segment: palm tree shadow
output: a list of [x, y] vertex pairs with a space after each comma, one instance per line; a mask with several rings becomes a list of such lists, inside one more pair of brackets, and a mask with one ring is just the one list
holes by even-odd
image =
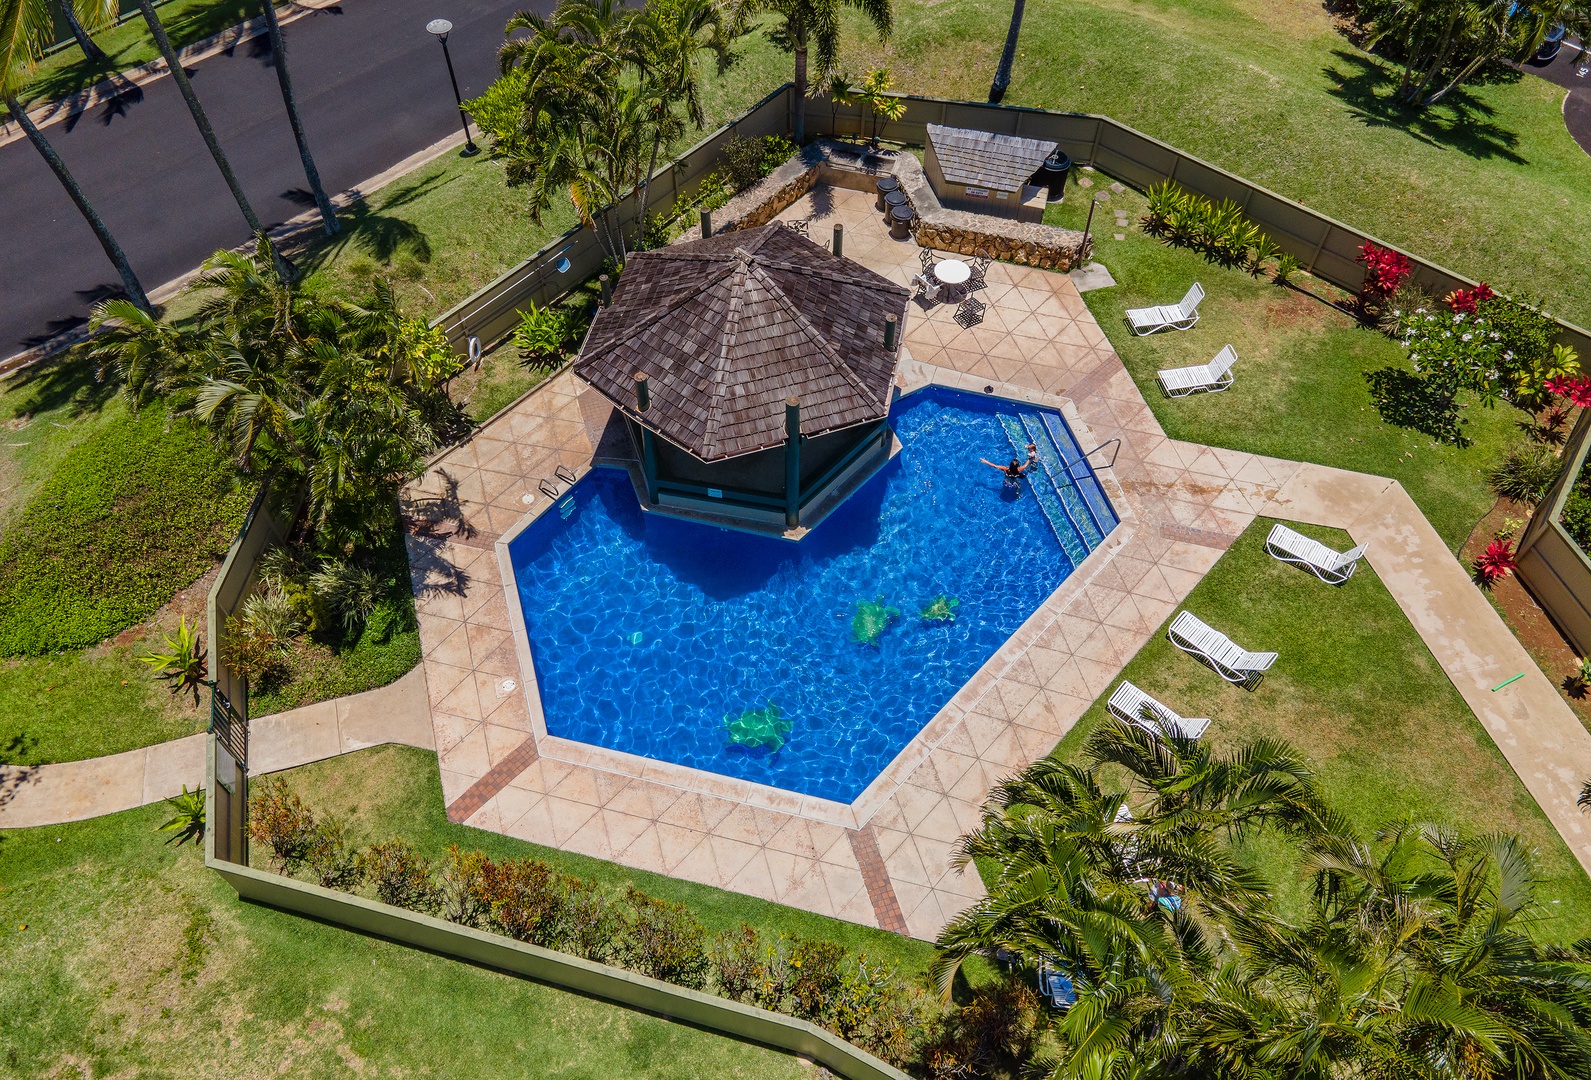
[[1397, 83], [1396, 73], [1367, 56], [1341, 49], [1332, 50], [1338, 63], [1322, 69], [1332, 86], [1327, 92], [1345, 103], [1354, 118], [1369, 127], [1395, 128], [1428, 145], [1454, 150], [1477, 159], [1501, 158], [1515, 164], [1529, 164], [1528, 160], [1515, 151], [1520, 142], [1517, 134], [1492, 121], [1496, 111], [1475, 97], [1466, 87], [1457, 87], [1436, 104], [1420, 110], [1404, 105], [1393, 98]]
[[[98, 412], [115, 397], [120, 387], [113, 379], [98, 379], [95, 365], [85, 360], [78, 349], [68, 349], [54, 356], [24, 367], [8, 378], [8, 390], [25, 392], [17, 409], [18, 415], [41, 413], [67, 407], [67, 416], [73, 419]], [[5, 749], [0, 747], [0, 764], [5, 762]]]
[[[342, 231], [303, 254], [302, 261], [306, 269], [322, 269], [349, 247], [384, 263], [401, 254], [409, 255], [421, 263], [429, 262], [433, 253], [427, 234], [415, 224], [393, 214], [455, 178], [441, 174], [434, 174], [395, 190], [380, 199], [379, 207], [369, 198], [356, 200], [338, 214]], [[280, 197], [302, 206], [313, 206], [313, 197], [304, 189], [290, 189]]]

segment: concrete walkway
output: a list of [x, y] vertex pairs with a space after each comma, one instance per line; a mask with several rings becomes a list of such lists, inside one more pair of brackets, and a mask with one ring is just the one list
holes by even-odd
[[[145, 748], [77, 762], [29, 767], [0, 766], [0, 828], [20, 828], [79, 821], [156, 802], [203, 785], [205, 777], [205, 735], [199, 734]], [[256, 774], [288, 768], [389, 742], [435, 749], [423, 668], [418, 667], [387, 687], [254, 720], [251, 726], [251, 772]]]

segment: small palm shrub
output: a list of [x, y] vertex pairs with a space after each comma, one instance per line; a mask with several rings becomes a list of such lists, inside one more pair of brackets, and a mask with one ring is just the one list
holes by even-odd
[[1256, 224], [1248, 220], [1235, 202], [1227, 199], [1218, 204], [1197, 194], [1186, 192], [1169, 180], [1150, 188], [1147, 193], [1148, 206], [1142, 224], [1145, 231], [1174, 245], [1190, 247], [1205, 254], [1207, 258], [1226, 266], [1246, 266], [1256, 275], [1262, 272], [1268, 260], [1277, 255], [1278, 247]]
[[199, 689], [204, 686], [207, 667], [207, 654], [198, 623], [190, 629], [182, 616], [176, 635], [163, 634], [162, 648], [137, 657], [157, 672], [157, 677], [168, 682], [171, 692], [174, 696], [190, 690], [196, 706], [199, 699]]
[[1488, 482], [1498, 496], [1520, 502], [1534, 504], [1540, 501], [1557, 478], [1563, 464], [1551, 448], [1538, 442], [1521, 442], [1510, 447], [1503, 458], [1488, 476]]
[[1289, 285], [1293, 276], [1302, 270], [1302, 262], [1290, 253], [1283, 253], [1279, 258], [1273, 272], [1273, 282], [1280, 286]]
[[203, 838], [206, 822], [205, 792], [201, 787], [189, 792], [184, 783], [181, 795], [169, 797], [164, 801], [176, 811], [173, 817], [159, 827], [155, 831], [175, 833], [167, 842], [179, 845], [190, 840], [197, 842]]
[[538, 306], [533, 303], [520, 312], [520, 323], [513, 332], [512, 342], [518, 349], [522, 361], [533, 366], [553, 366], [562, 360], [571, 342], [584, 332], [583, 320], [578, 313], [567, 307], [555, 305]]
[[345, 633], [351, 633], [365, 622], [389, 588], [389, 584], [369, 568], [354, 565], [342, 560], [328, 559], [308, 580], [313, 592], [341, 621]]

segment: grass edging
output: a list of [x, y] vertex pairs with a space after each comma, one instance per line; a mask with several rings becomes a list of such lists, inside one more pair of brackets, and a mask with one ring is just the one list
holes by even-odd
[[[214, 855], [214, 832], [206, 834], [204, 863], [231, 885], [241, 899], [518, 976], [750, 1042], [805, 1056], [849, 1080], [910, 1080], [908, 1075], [814, 1024], [713, 995], [687, 989], [649, 977], [389, 905], [222, 860]], [[207, 740], [207, 820], [215, 823], [216, 740], [212, 733]]]

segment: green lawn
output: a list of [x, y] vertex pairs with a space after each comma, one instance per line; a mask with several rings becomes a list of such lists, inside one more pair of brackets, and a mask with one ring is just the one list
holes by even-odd
[[[1591, 883], [1366, 562], [1344, 586], [1335, 589], [1266, 555], [1262, 541], [1273, 522], [1259, 518], [1194, 589], [1184, 606], [1250, 649], [1276, 650], [1281, 656], [1253, 693], [1232, 686], [1156, 634], [1122, 671], [1127, 678], [1183, 715], [1213, 717], [1208, 737], [1221, 749], [1261, 736], [1280, 736], [1309, 756], [1328, 797], [1366, 835], [1383, 822], [1406, 815], [1453, 824], [1478, 832], [1501, 830], [1517, 833], [1538, 851], [1541, 895], [1551, 916], [1541, 930], [1554, 940], [1567, 942], [1591, 933]], [[1301, 896], [1306, 884], [1276, 848], [1262, 847], [1255, 855], [1283, 898]], [[1059, 745], [1056, 755], [1072, 758], [1104, 716], [1103, 695]], [[1299, 530], [1341, 550], [1352, 544], [1341, 531], [1298, 525]]]
[[679, 1077], [816, 1078], [817, 1071], [789, 1056], [409, 948], [239, 901], [218, 875], [205, 870], [195, 847], [168, 848], [152, 830], [167, 816], [157, 805], [74, 825], [0, 832], [0, 967], [10, 975], [0, 980], [0, 1073], [8, 1077], [203, 1076], [531, 1078], [674, 1080]]
[[191, 695], [175, 697], [153, 679], [147, 666], [134, 659], [135, 646], [116, 645], [31, 658], [0, 660], [0, 765], [27, 765], [78, 760], [126, 751], [205, 731], [208, 720], [208, 696], [203, 694], [196, 706]]
[[[1240, 269], [1219, 267], [1190, 249], [1171, 247], [1143, 233], [1138, 224], [1146, 202], [1139, 192], [1112, 193], [1105, 175], [1095, 171], [1093, 189], [1071, 187], [1065, 200], [1046, 215], [1050, 222], [1082, 229], [1090, 195], [1102, 191], [1110, 196], [1095, 212], [1096, 258], [1110, 269], [1118, 286], [1084, 293], [1084, 299], [1170, 437], [1391, 477], [1399, 480], [1455, 552], [1495, 499], [1484, 478], [1510, 441], [1522, 438], [1514, 424], [1525, 415], [1508, 406], [1467, 408], [1469, 447], [1445, 445], [1412, 430], [1384, 423], [1371, 401], [1365, 373], [1386, 366], [1409, 368], [1401, 345], [1330, 305], [1345, 295], [1325, 283], [1300, 274], [1297, 289], [1283, 288]], [[1156, 381], [1156, 370], [1208, 361], [1229, 342], [1239, 358], [1231, 391], [1167, 400]], [[1193, 331], [1135, 337], [1124, 320], [1126, 308], [1175, 302], [1195, 280], [1207, 290], [1200, 321]], [[1123, 230], [1114, 226], [1114, 209], [1127, 209], [1130, 224]]]
[[[1507, 74], [1488, 85], [1465, 88], [1422, 115], [1405, 115], [1388, 101], [1396, 80], [1337, 32], [1323, 5], [1295, 0], [1080, 0], [1071, 4], [1027, 6], [1007, 104], [1106, 114], [1144, 132], [1452, 268], [1504, 288], [1544, 294], [1571, 321], [1591, 323], [1591, 252], [1583, 238], [1584, 211], [1591, 199], [1591, 160], [1567, 135], [1560, 107], [1565, 91], [1537, 78]], [[899, 0], [893, 40], [883, 47], [849, 14], [842, 60], [854, 74], [887, 63], [903, 91], [984, 101], [1012, 12], [1009, 0]]]
[[498, 858], [532, 856], [566, 872], [620, 892], [629, 883], [654, 896], [685, 903], [710, 931], [729, 931], [746, 921], [766, 933], [827, 939], [841, 943], [854, 953], [885, 958], [909, 978], [924, 973], [933, 949], [928, 943], [678, 879], [650, 873], [452, 823], [446, 817], [435, 753], [405, 747], [385, 745], [278, 773], [318, 815], [330, 813], [342, 818], [349, 827], [348, 841], [357, 848], [399, 834], [424, 854], [439, 858], [451, 843]]
[[[115, 27], [93, 35], [94, 41], [107, 55], [107, 63], [91, 63], [68, 35], [68, 46], [41, 60], [36, 73], [21, 98], [30, 105], [67, 96], [113, 75], [154, 60], [160, 55], [143, 19], [135, 16]], [[257, 0], [167, 0], [156, 8], [174, 48], [180, 49], [261, 14]], [[10, 113], [0, 104], [0, 118]], [[136, 11], [136, 6], [128, 3], [123, 8]]]

